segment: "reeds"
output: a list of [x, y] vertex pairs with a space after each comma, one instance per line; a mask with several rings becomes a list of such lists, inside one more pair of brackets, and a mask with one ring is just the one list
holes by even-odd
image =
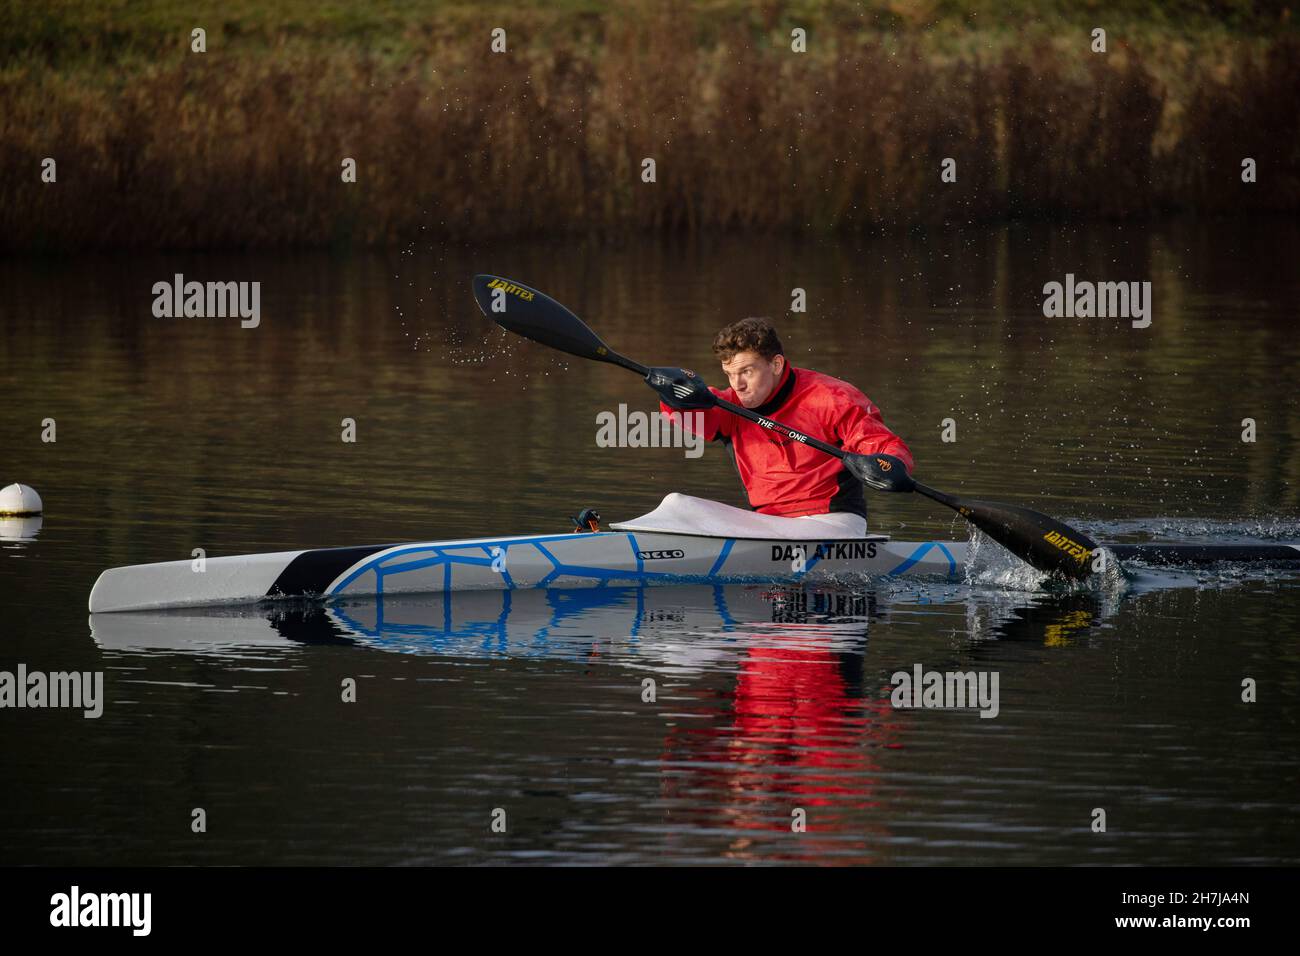
[[[813, 30], [809, 53], [793, 54], [780, 10], [694, 34], [685, 7], [650, 5], [605, 16], [579, 30], [511, 37], [509, 53], [492, 55], [481, 27], [407, 31], [402, 56], [379, 56], [360, 44], [321, 44], [302, 38], [254, 47], [66, 67], [57, 61], [11, 58], [0, 73], [0, 235], [6, 251], [136, 247], [192, 248], [394, 244], [420, 238], [480, 239], [534, 234], [728, 230], [873, 231], [1024, 217], [1136, 217], [1162, 211], [1296, 210], [1300, 203], [1300, 45], [1288, 38], [1221, 49], [1215, 69], [1161, 59], [1157, 47], [1092, 54], [1085, 38], [1008, 38], [942, 51], [918, 34]], [[1240, 183], [1243, 156], [1259, 161], [1259, 183]], [[39, 181], [43, 157], [57, 160], [58, 184]], [[341, 182], [343, 158], [357, 159], [358, 183]], [[944, 158], [957, 161], [956, 183], [939, 178]], [[657, 182], [641, 181], [645, 158], [655, 159]]]

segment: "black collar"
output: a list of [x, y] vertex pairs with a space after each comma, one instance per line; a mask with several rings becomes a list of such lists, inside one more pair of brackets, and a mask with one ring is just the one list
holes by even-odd
[[779, 387], [767, 401], [752, 410], [757, 414], [765, 416], [770, 416], [784, 404], [793, 390], [795, 383], [795, 374], [793, 366], [787, 360], [786, 367], [786, 372]]

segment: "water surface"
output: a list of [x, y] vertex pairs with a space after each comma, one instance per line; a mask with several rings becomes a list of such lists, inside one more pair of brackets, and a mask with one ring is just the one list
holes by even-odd
[[[190, 556], [568, 529], [568, 517], [591, 505], [612, 521], [648, 511], [674, 489], [739, 504], [737, 477], [718, 448], [693, 461], [679, 450], [597, 448], [596, 413], [652, 405], [648, 390], [625, 371], [563, 358], [490, 329], [468, 295], [471, 274], [494, 270], [545, 289], [586, 318], [618, 351], [649, 364], [685, 364], [720, 385], [708, 348], [718, 326], [751, 313], [775, 317], [793, 361], [858, 383], [915, 450], [919, 475], [941, 489], [1032, 505], [1110, 540], [1300, 540], [1296, 224], [1033, 227], [862, 242], [759, 239], [601, 247], [415, 248], [377, 256], [200, 256], [0, 262], [0, 483], [22, 480], [41, 492], [48, 510], [35, 540], [0, 543], [0, 669], [104, 670], [108, 703], [97, 721], [69, 711], [4, 711], [6, 808], [0, 830], [4, 863], [206, 863], [771, 862], [1019, 864], [1299, 862], [1300, 576], [1230, 567], [1183, 573], [1134, 568], [1124, 582], [1085, 594], [1035, 592], [1032, 577], [990, 563], [972, 582], [865, 582], [853, 589], [675, 588], [591, 596], [543, 592], [168, 616], [89, 622], [85, 596], [103, 567]], [[1156, 314], [1148, 330], [1117, 319], [1043, 319], [1041, 287], [1069, 272], [1098, 280], [1152, 280]], [[261, 280], [263, 321], [153, 319], [151, 285], [179, 271], [192, 278]], [[928, 669], [998, 672], [1000, 712], [893, 709], [891, 675], [919, 663]], [[961, 521], [926, 501], [870, 496], [874, 528], [904, 539], [967, 537]], [[808, 313], [789, 313], [792, 288], [808, 291]], [[194, 807], [208, 811], [208, 832], [190, 832]], [[1258, 681], [1258, 703], [1240, 702], [1244, 679]], [[508, 833], [490, 832], [493, 809], [506, 810]], [[343, 679], [357, 680], [357, 703], [340, 701]], [[1107, 833], [1090, 831], [1095, 807], [1107, 810]], [[358, 441], [341, 442], [342, 419], [355, 419]], [[57, 442], [41, 442], [43, 419], [57, 422]], [[807, 811], [807, 833], [790, 832], [794, 811]], [[1243, 418], [1256, 421], [1257, 442], [1242, 443]], [[939, 440], [949, 417], [959, 440]]]

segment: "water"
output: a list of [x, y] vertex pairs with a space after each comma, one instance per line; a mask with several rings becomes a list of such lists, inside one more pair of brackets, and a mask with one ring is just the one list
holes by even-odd
[[[1229, 566], [1179, 573], [1139, 567], [1091, 592], [1044, 593], [1033, 576], [988, 552], [973, 582], [869, 582], [848, 590], [668, 588], [605, 594], [464, 595], [388, 602], [88, 621], [85, 596], [103, 567], [191, 556], [568, 528], [568, 517], [589, 504], [611, 521], [649, 511], [673, 489], [738, 504], [736, 474], [717, 448], [692, 461], [678, 449], [598, 449], [597, 412], [651, 406], [651, 394], [625, 371], [564, 358], [490, 330], [469, 298], [468, 276], [491, 270], [543, 287], [584, 317], [619, 351], [650, 364], [688, 364], [720, 383], [707, 349], [718, 326], [748, 313], [774, 316], [793, 361], [855, 381], [913, 447], [922, 479], [944, 491], [1030, 504], [1108, 540], [1300, 540], [1295, 225], [1023, 228], [856, 243], [729, 239], [682, 246], [419, 248], [369, 256], [193, 256], [0, 262], [0, 483], [20, 480], [39, 489], [48, 511], [34, 540], [0, 542], [0, 669], [104, 670], [107, 702], [97, 721], [68, 710], [5, 710], [0, 863], [205, 863], [766, 862], [1028, 864], [1297, 862], [1300, 574]], [[1041, 286], [1068, 273], [1097, 280], [1151, 279], [1156, 303], [1151, 329], [1112, 319], [1043, 319]], [[150, 286], [179, 271], [189, 278], [262, 280], [263, 321], [152, 319]], [[1000, 712], [893, 709], [891, 676], [920, 664], [927, 670], [997, 672]], [[869, 496], [874, 528], [905, 539], [967, 537], [961, 520], [923, 500]], [[809, 313], [788, 313], [793, 287], [808, 290]], [[207, 833], [191, 833], [193, 808], [207, 811]], [[340, 441], [343, 418], [356, 420], [357, 443]], [[1107, 833], [1090, 831], [1095, 807], [1107, 810]], [[1245, 679], [1258, 682], [1258, 703], [1240, 702]], [[939, 441], [943, 419], [956, 421], [957, 442]], [[1243, 418], [1256, 420], [1257, 442], [1241, 442]], [[41, 442], [44, 418], [56, 420], [57, 442]], [[357, 703], [341, 702], [344, 679], [356, 680]], [[807, 833], [790, 832], [794, 811], [807, 812]], [[500, 807], [509, 831], [489, 828]]]

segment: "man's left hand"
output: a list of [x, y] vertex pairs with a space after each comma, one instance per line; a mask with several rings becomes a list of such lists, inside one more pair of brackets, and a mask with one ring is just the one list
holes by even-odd
[[690, 370], [670, 367], [651, 367], [646, 377], [647, 384], [659, 394], [666, 405], [679, 410], [712, 408], [716, 403], [716, 398], [703, 379]]

